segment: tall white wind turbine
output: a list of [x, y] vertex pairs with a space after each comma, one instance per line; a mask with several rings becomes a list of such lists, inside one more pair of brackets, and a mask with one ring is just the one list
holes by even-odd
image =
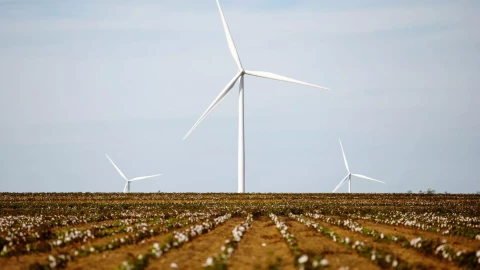
[[343, 148], [340, 138], [339, 140], [340, 144], [344, 160], [346, 168], [348, 173], [346, 177], [337, 185], [333, 191], [334, 192], [344, 184], [347, 180], [348, 178], [348, 193], [351, 193], [351, 177], [354, 176], [365, 179], [382, 183], [386, 183], [385, 182], [378, 180], [359, 174], [354, 174], [350, 172], [345, 154]]
[[126, 184], [123, 191], [124, 193], [129, 192], [130, 192], [130, 183], [133, 181], [141, 180], [149, 178], [151, 178], [162, 175], [163, 174], [158, 174], [154, 175], [137, 177], [136, 178], [128, 179], [126, 177], [121, 171], [114, 163], [109, 157], [106, 153], [106, 155], [107, 159], [111, 162], [114, 167], [118, 172], [122, 178], [123, 178], [126, 180]]
[[253, 71], [245, 70], [242, 65], [232, 37], [221, 8], [219, 1], [216, 0], [220, 15], [223, 25], [229, 49], [232, 56], [238, 68], [237, 72], [231, 80], [214, 100], [184, 137], [184, 141], [199, 124], [218, 104], [234, 86], [237, 81], [239, 81], [239, 94], [238, 99], [239, 109], [238, 120], [239, 118], [238, 135], [238, 193], [245, 193], [245, 154], [244, 121], [244, 76], [249, 75], [264, 78], [294, 83], [315, 87], [327, 90], [331, 90], [330, 89], [283, 76], [268, 72], [260, 71]]

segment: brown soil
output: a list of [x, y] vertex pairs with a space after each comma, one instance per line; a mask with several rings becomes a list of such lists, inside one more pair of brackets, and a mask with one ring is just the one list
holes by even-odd
[[[268, 217], [262, 216], [263, 217], [256, 218], [248, 232], [244, 236], [237, 249], [233, 252], [231, 257], [227, 262], [228, 269], [271, 269], [267, 267], [270, 265], [278, 264], [281, 269], [295, 269], [294, 264], [294, 258], [288, 247], [272, 221]], [[281, 262], [277, 262], [277, 258], [281, 258]], [[265, 246], [261, 245], [265, 242]]]
[[293, 220], [288, 220], [286, 224], [291, 232], [296, 236], [299, 246], [303, 251], [307, 252], [309, 251], [315, 254], [325, 254], [325, 257], [328, 261], [331, 269], [338, 269], [342, 267], [348, 267], [348, 269], [380, 269], [379, 267], [367, 259], [356, 254], [356, 252], [330, 240], [322, 235], [317, 231]]
[[209, 233], [199, 236], [192, 241], [188, 242], [178, 249], [173, 249], [159, 258], [150, 261], [146, 269], [170, 269], [170, 265], [175, 262], [178, 266], [178, 269], [201, 269], [207, 258], [220, 253], [221, 247], [224, 243], [226, 239], [230, 239], [232, 236], [231, 232], [237, 224], [238, 225], [246, 219], [242, 218], [232, 218]]
[[421, 266], [422, 269], [460, 269], [455, 264], [435, 258], [426, 256], [413, 249], [404, 248], [395, 243], [383, 243], [375, 242], [373, 238], [369, 236], [358, 233], [327, 223], [323, 222], [319, 220], [314, 220], [318, 223], [328, 229], [334, 231], [338, 235], [344, 238], [349, 237], [351, 241], [363, 241], [367, 245], [371, 246], [378, 250], [392, 254], [396, 255], [401, 259], [408, 262], [410, 264], [416, 266]]
[[419, 237], [426, 239], [436, 240], [437, 239], [441, 241], [443, 239], [447, 240], [447, 244], [449, 244], [453, 246], [455, 250], [461, 250], [465, 249], [468, 250], [475, 251], [480, 249], [480, 241], [473, 240], [463, 237], [447, 235], [443, 235], [431, 232], [428, 232], [408, 227], [390, 225], [379, 223], [373, 221], [361, 220], [355, 220], [360, 224], [366, 228], [374, 230], [385, 234], [392, 235], [401, 235], [405, 237], [410, 240]]

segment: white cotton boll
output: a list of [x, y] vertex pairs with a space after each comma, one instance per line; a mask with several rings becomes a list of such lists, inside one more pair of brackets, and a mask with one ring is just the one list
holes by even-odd
[[398, 264], [397, 260], [394, 260], [392, 264], [392, 268], [393, 266], [395, 268]]
[[207, 258], [205, 265], [207, 266], [211, 266], [213, 263], [213, 259], [214, 258], [211, 257]]
[[122, 264], [125, 268], [127, 270], [131, 270], [131, 268], [128, 262], [126, 261], [125, 260]]
[[371, 259], [373, 262], [376, 258], [375, 254], [372, 254]]
[[92, 248], [91, 246], [90, 251], [92, 254], [95, 250], [95, 248], [93, 247]]
[[436, 248], [435, 254], [438, 254], [439, 252], [444, 250], [445, 245], [443, 244], [439, 246]]
[[327, 266], [328, 264], [328, 260], [327, 259], [323, 259], [320, 261], [320, 265], [323, 266]]
[[154, 243], [153, 246], [154, 249], [159, 250], [160, 249], [160, 245], [158, 243]]
[[345, 241], [348, 245], [350, 241], [350, 240], [347, 236], [345, 239]]
[[479, 257], [480, 257], [480, 251], [479, 249], [476, 253], [476, 256]]
[[418, 243], [423, 239], [420, 237], [413, 239], [410, 241], [410, 245], [414, 247], [418, 247], [422, 246]]
[[233, 248], [231, 247], [230, 246], [227, 250], [227, 251], [230, 255], [233, 251]]
[[[265, 247], [266, 245], [266, 243], [262, 243], [262, 246]], [[478, 252], [477, 253], [478, 255]]]
[[52, 268], [56, 268], [57, 265], [55, 257], [54, 257], [51, 255], [49, 255], [48, 258], [49, 262], [49, 266]]
[[178, 265], [175, 263], [171, 263], [170, 266], [170, 268], [178, 268]]
[[221, 251], [225, 251], [226, 247], [225, 246], [221, 246]]
[[305, 255], [303, 255], [298, 259], [298, 263], [303, 264], [307, 262], [308, 260], [308, 256], [304, 254]]

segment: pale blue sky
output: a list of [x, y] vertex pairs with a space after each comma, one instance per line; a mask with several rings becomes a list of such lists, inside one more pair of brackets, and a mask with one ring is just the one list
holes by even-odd
[[[351, 190], [361, 192], [402, 192], [433, 188], [440, 192], [480, 192], [477, 169], [480, 158], [479, 92], [480, 78], [480, 35], [478, 30], [480, 3], [475, 1], [263, 1], [229, 1], [221, 2], [244, 67], [248, 69], [269, 71], [332, 88], [331, 92], [297, 85], [250, 77], [245, 79], [246, 141], [246, 191], [251, 192], [330, 192], [346, 174], [338, 142], [341, 137], [352, 171], [386, 181], [385, 185], [354, 179]], [[132, 183], [132, 191], [201, 192], [235, 192], [237, 188], [237, 86], [185, 141], [181, 139], [237, 70], [229, 53], [215, 1], [45, 1], [0, 1], [0, 191], [122, 191], [124, 183], [104, 156], [107, 152], [128, 177], [164, 173], [160, 178]]]

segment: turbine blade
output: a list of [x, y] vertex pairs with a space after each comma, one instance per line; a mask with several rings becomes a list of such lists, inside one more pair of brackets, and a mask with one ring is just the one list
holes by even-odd
[[344, 160], [347, 171], [350, 173], [349, 167], [347, 161], [344, 151], [340, 138], [339, 140], [340, 144]]
[[340, 186], [344, 184], [347, 179], [349, 175], [347, 175], [335, 188], [332, 192], [334, 192], [340, 187], [342, 187]]
[[239, 70], [243, 70], [239, 56], [237, 51], [232, 37], [230, 33], [229, 28], [226, 21], [220, 5], [219, 1], [217, 0], [217, 5], [219, 10], [223, 25], [228, 45], [231, 54], [239, 69]]
[[322, 89], [329, 90], [331, 89], [325, 87], [319, 86], [301, 81], [283, 76], [268, 72], [258, 71], [245, 71], [245, 73], [254, 76], [271, 79], [276, 80], [283, 81], [300, 84], [303, 85], [310, 86]]
[[109, 157], [107, 154], [105, 154], [106, 156], [118, 172], [126, 181], [128, 181], [126, 177], [121, 171], [114, 163]]
[[127, 181], [123, 191], [125, 193], [127, 189], [128, 183], [128, 181]]
[[356, 177], [363, 178], [369, 180], [378, 182], [382, 183], [386, 183], [385, 182], [371, 178], [360, 174], [351, 174], [354, 176], [358, 176]]
[[132, 181], [142, 180], [144, 179], [151, 178], [162, 175], [163, 174], [157, 174], [155, 175], [146, 176], [138, 177], [134, 178], [129, 181]]
[[199, 124], [215, 107], [224, 97], [232, 88], [237, 80], [241, 75], [241, 72], [238, 72], [233, 78], [220, 93], [215, 99], [212, 103], [202, 115], [188, 132], [183, 139], [184, 140], [188, 137]]

